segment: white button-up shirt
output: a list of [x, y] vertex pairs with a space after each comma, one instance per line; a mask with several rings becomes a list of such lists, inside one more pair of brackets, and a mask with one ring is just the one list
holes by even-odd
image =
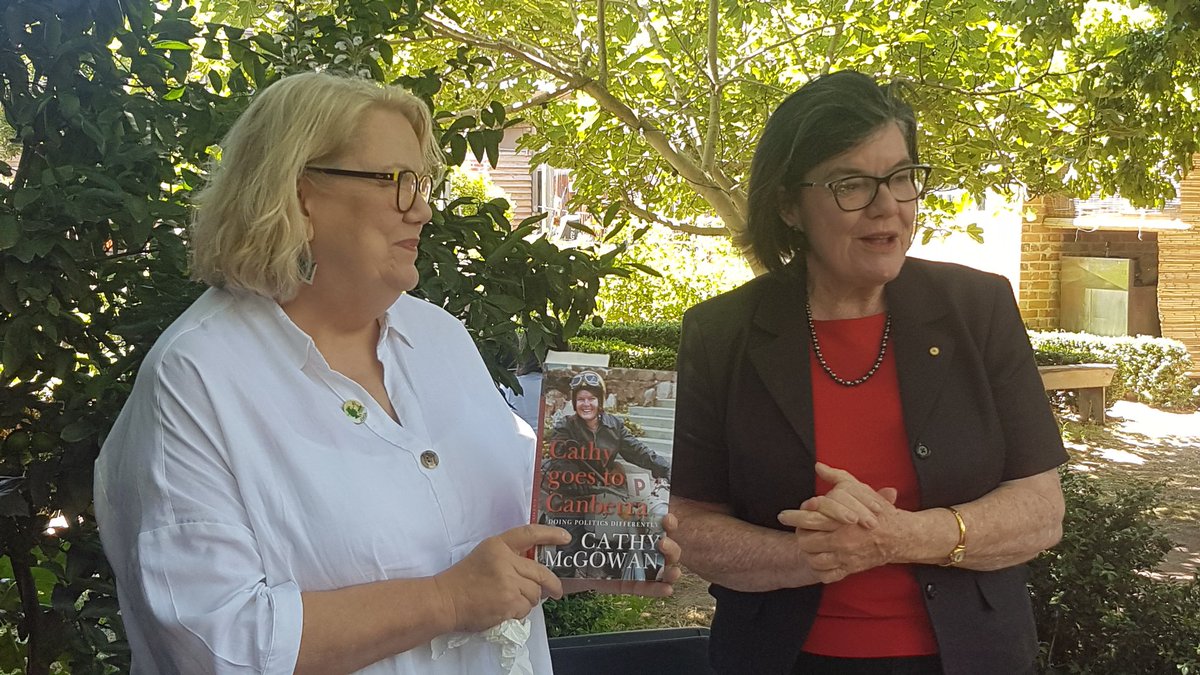
[[[104, 444], [96, 465], [95, 508], [106, 553], [114, 569], [135, 673], [293, 673], [303, 624], [301, 594], [378, 581], [435, 575], [462, 559], [483, 539], [529, 521], [534, 455], [533, 432], [508, 409], [462, 324], [433, 304], [404, 295], [381, 318], [377, 355], [383, 365], [386, 390], [401, 423], [394, 422], [361, 386], [331, 369], [313, 343], [272, 300], [248, 293], [210, 289], [168, 328], [145, 359], [130, 398]], [[499, 648], [479, 640], [434, 660], [428, 643], [359, 671], [371, 674], [484, 674], [498, 671]], [[551, 672], [542, 613], [536, 608], [529, 646], [536, 673]], [[362, 403], [367, 417], [358, 424], [342, 409], [347, 400]]]

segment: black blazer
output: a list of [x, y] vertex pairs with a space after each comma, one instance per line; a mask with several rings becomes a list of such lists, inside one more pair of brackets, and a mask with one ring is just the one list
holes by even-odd
[[[1010, 286], [1004, 278], [955, 265], [908, 258], [897, 278], [885, 287], [909, 447], [920, 487], [922, 508], [959, 504], [981, 497], [1006, 480], [1030, 476], [1056, 467], [1067, 459]], [[810, 337], [803, 305], [806, 294], [804, 265], [795, 263], [695, 307], [685, 313], [679, 357], [672, 493], [689, 499], [727, 504], [737, 518], [760, 526], [782, 529], [775, 516], [813, 495], [815, 458], [809, 361]], [[1024, 565], [991, 572], [921, 565], [915, 566], [947, 675], [1008, 675], [1030, 671], [1038, 649]], [[790, 673], [819, 604], [821, 584], [754, 594], [712, 585], [717, 607], [712, 626], [710, 653], [714, 667], [721, 673]]]

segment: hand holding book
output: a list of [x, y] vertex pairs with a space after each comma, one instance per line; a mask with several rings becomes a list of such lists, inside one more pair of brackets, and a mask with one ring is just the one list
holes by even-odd
[[569, 535], [562, 528], [531, 524], [514, 528], [480, 542], [470, 554], [448, 569], [432, 578], [449, 626], [447, 631], [479, 632], [495, 626], [507, 619], [523, 618], [545, 597], [561, 598], [563, 590], [559, 579], [544, 566], [523, 555], [533, 547], [568, 543]]
[[658, 550], [663, 556], [665, 565], [660, 568], [654, 583], [617, 579], [594, 579], [564, 578], [560, 580], [564, 594], [568, 594], [585, 591], [593, 591], [606, 594], [617, 594], [638, 595], [650, 597], [670, 597], [673, 593], [673, 584], [678, 580], [682, 573], [679, 562], [681, 553], [679, 545], [670, 537], [670, 533], [677, 527], [677, 521], [674, 515], [668, 514], [662, 520], [662, 526], [667, 534], [658, 541]]
[[573, 537], [566, 545], [539, 545], [535, 558], [563, 580], [567, 589], [663, 596], [671, 594], [670, 584], [678, 577], [678, 546], [665, 535], [663, 523], [668, 520], [671, 439], [675, 372], [611, 368], [552, 367], [545, 371], [542, 382], [542, 414], [538, 430], [538, 454], [535, 471], [531, 522], [561, 526]]

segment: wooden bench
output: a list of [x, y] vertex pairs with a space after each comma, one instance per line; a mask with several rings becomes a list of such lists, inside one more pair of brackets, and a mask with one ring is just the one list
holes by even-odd
[[1105, 388], [1110, 385], [1116, 372], [1116, 366], [1111, 364], [1086, 363], [1078, 364], [1047, 366], [1038, 366], [1045, 390], [1074, 390], [1077, 394], [1077, 402], [1080, 415], [1084, 421], [1095, 421], [1102, 425], [1105, 423]]

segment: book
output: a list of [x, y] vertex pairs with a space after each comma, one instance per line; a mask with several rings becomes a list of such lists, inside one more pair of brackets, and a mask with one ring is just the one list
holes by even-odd
[[560, 577], [654, 582], [664, 563], [657, 545], [664, 533], [661, 522], [668, 509], [676, 373], [667, 371], [577, 365], [548, 365], [544, 372], [540, 394], [541, 411], [537, 430], [539, 457], [536, 463], [531, 522], [560, 526], [572, 533], [572, 541], [564, 546], [539, 546], [534, 557]]

